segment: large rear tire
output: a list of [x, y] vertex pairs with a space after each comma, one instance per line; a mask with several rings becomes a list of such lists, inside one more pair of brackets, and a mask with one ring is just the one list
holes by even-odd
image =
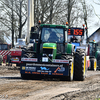
[[97, 69], [100, 70], [100, 60], [98, 60], [97, 63], [98, 66]]
[[85, 79], [86, 71], [86, 60], [85, 51], [82, 49], [77, 49], [75, 54], [74, 63], [74, 80], [84, 81], [83, 80]]
[[97, 69], [97, 62], [96, 58], [92, 58], [91, 60], [90, 58], [90, 64], [91, 62], [90, 66], [91, 65], [89, 70], [93, 70], [96, 71]]
[[11, 63], [11, 55], [7, 55], [7, 60], [8, 64]]
[[1, 64], [3, 60], [3, 56], [1, 54], [0, 56], [0, 64]]

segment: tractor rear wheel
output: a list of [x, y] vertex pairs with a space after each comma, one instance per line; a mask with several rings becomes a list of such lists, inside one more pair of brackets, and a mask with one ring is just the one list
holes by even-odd
[[91, 65], [90, 63], [91, 67], [90, 65], [90, 70], [92, 70], [96, 71], [97, 69], [97, 62], [96, 58], [92, 58], [91, 60], [90, 58], [90, 61]]
[[7, 60], [8, 64], [12, 62], [11, 61], [10, 58], [11, 60], [11, 55], [7, 55]]
[[2, 63], [3, 59], [2, 55], [0, 55], [0, 65]]
[[74, 80], [84, 81], [83, 80], [85, 79], [86, 71], [86, 60], [85, 51], [82, 49], [77, 49], [75, 54], [74, 61]]
[[98, 65], [97, 69], [100, 70], [100, 60], [97, 61], [97, 67]]

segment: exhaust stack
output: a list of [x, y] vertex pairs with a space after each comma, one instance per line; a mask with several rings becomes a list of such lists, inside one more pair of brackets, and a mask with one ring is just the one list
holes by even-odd
[[31, 27], [35, 26], [34, 25], [34, 0], [27, 0], [27, 20], [28, 18], [27, 26], [27, 30], [26, 43], [28, 44], [30, 41], [30, 37]]

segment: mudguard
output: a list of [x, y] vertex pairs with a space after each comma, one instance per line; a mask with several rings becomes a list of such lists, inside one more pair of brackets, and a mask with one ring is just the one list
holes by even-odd
[[73, 54], [74, 50], [75, 50], [75, 46], [72, 44], [67, 44], [65, 48], [66, 53], [69, 54]]

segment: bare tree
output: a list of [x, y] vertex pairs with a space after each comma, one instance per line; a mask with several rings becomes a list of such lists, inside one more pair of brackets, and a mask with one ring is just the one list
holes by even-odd
[[63, 11], [62, 6], [62, 0], [35, 0], [35, 15], [34, 13], [35, 17], [35, 25], [39, 19], [40, 20], [41, 20], [42, 23], [50, 23], [51, 24], [56, 22], [57, 21], [53, 20], [57, 14], [61, 13]]
[[[93, 0], [93, 2], [99, 6], [100, 4], [100, 0], [97, 1], [99, 2], [97, 2]], [[100, 15], [97, 14], [94, 8], [95, 16], [96, 15], [100, 20]], [[91, 7], [95, 8], [93, 6]]]
[[88, 37], [88, 29], [89, 25], [88, 27], [89, 19], [90, 21], [91, 17], [93, 17], [93, 13], [92, 6], [88, 5], [87, 4], [85, 0], [83, 0], [81, 1], [82, 7], [83, 14], [82, 12], [81, 16], [82, 14], [82, 18], [87, 28], [86, 32], [86, 34], [87, 32], [86, 37]]
[[[26, 0], [18, 0], [20, 1], [16, 2], [15, 6], [16, 4], [16, 10], [18, 13], [17, 14], [19, 22], [18, 25], [19, 23], [19, 28], [18, 26], [19, 32], [19, 38], [21, 38], [22, 33], [22, 29], [25, 24], [27, 20], [26, 14], [27, 8], [27, 4]], [[19, 5], [19, 6], [18, 7], [18, 5]]]
[[[0, 23], [6, 27], [8, 31], [11, 31], [12, 35], [12, 48], [14, 45], [14, 38], [15, 34], [17, 37], [18, 35], [20, 39], [21, 38], [22, 30], [22, 29], [25, 24], [27, 19], [26, 14], [27, 4], [27, 0], [0, 0], [1, 5], [0, 6], [2, 9], [1, 15], [0, 18]], [[16, 31], [16, 35], [15, 33]]]
[[[86, 5], [85, 0], [80, 0], [84, 2], [79, 2], [79, 0], [34, 0], [34, 9], [35, 7], [34, 16], [35, 20], [34, 21], [36, 25], [40, 19], [42, 23], [51, 24], [65, 24], [66, 21], [68, 21], [70, 26], [77, 26], [75, 27], [82, 25], [84, 21], [87, 27], [88, 26], [87, 23], [89, 15], [90, 10], [88, 10]], [[12, 34], [16, 33], [15, 34], [15, 35], [21, 37], [22, 31], [22, 29], [26, 22], [27, 18], [26, 16], [27, 10], [26, 11], [27, 5], [27, 0], [0, 0], [1, 4], [0, 7], [2, 12], [0, 18], [0, 23], [6, 27], [8, 29], [6, 30], [12, 31]], [[13, 34], [12, 38], [15, 36]]]
[[67, 10], [68, 16], [67, 19], [70, 27], [71, 14], [74, 3], [75, 5], [75, 0], [68, 0], [67, 7], [69, 8]]
[[81, 5], [82, 3], [83, 13], [83, 17], [86, 27], [88, 27], [87, 22], [87, 16], [88, 18], [87, 12], [88, 12], [87, 10], [87, 6], [85, 0], [82, 0]]

